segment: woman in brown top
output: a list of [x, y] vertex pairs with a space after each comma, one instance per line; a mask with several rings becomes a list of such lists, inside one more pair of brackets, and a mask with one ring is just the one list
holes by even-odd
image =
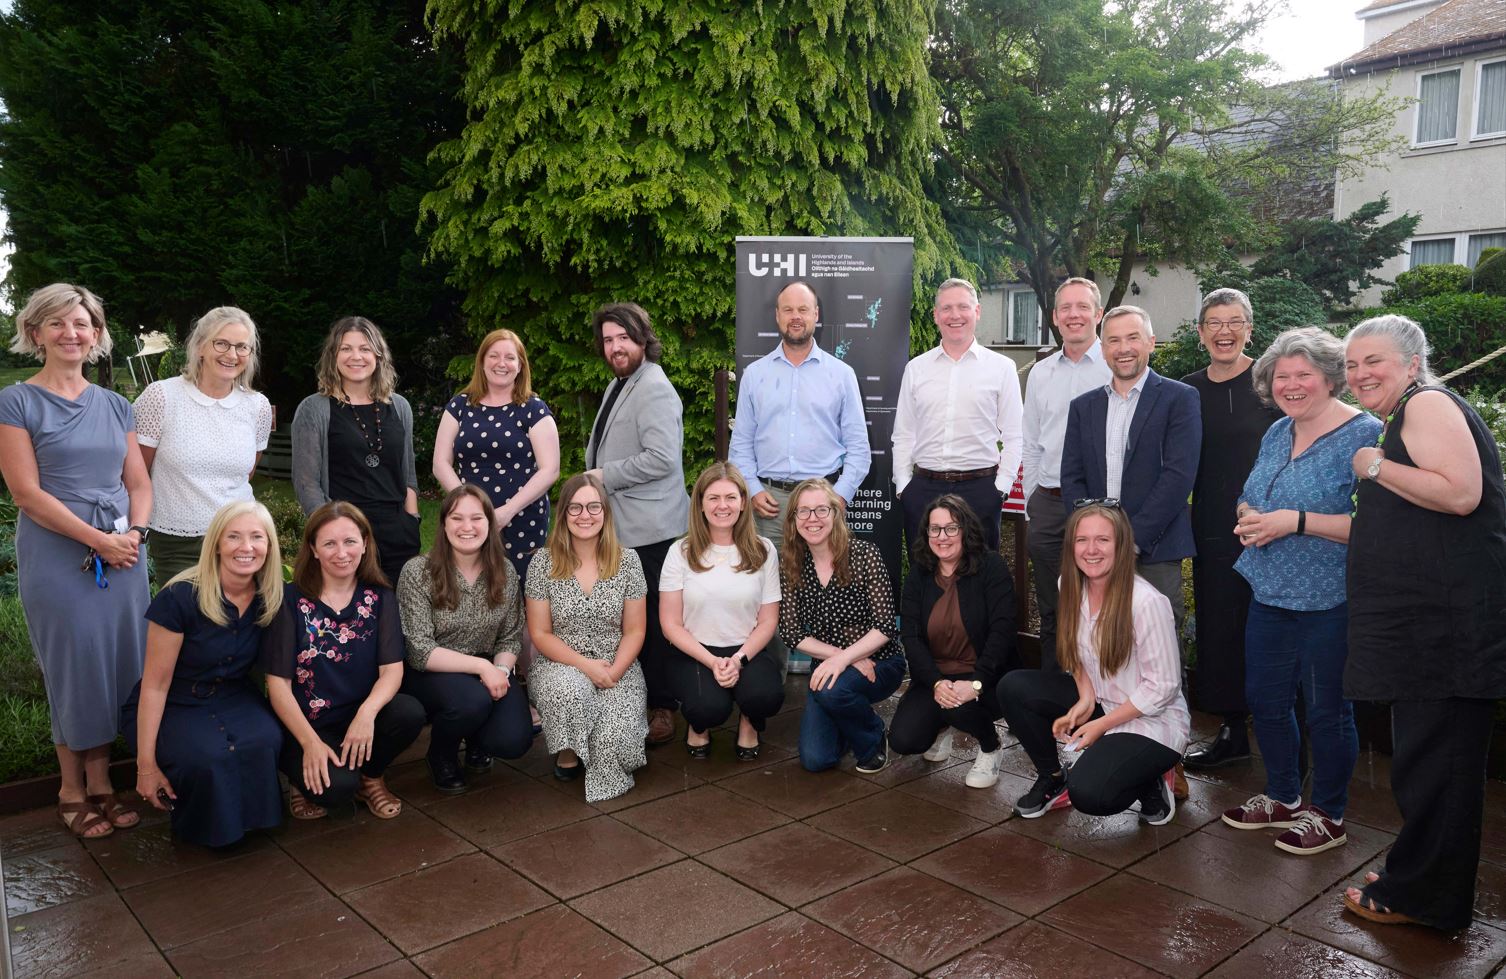
[[980, 522], [964, 500], [949, 493], [934, 500], [922, 518], [926, 536], [917, 541], [901, 598], [901, 635], [909, 665], [911, 684], [898, 705], [890, 729], [890, 744], [898, 754], [924, 753], [927, 761], [942, 761], [951, 756], [953, 727], [978, 740], [979, 752], [965, 780], [969, 787], [986, 788], [996, 784], [1002, 752], [994, 722], [1002, 715], [994, 690], [1000, 677], [1015, 666], [1015, 603], [1010, 573], [1004, 558], [986, 547]]

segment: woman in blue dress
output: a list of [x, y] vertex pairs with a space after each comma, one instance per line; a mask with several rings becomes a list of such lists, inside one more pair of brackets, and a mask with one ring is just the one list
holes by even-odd
[[0, 391], [0, 472], [19, 510], [16, 540], [19, 592], [33, 648], [42, 671], [61, 776], [58, 815], [77, 836], [95, 838], [138, 823], [139, 815], [118, 804], [107, 769], [122, 704], [141, 673], [144, 637], [142, 618], [149, 598], [144, 543], [152, 507], [151, 484], [138, 447], [130, 405], [121, 396], [88, 382], [83, 366], [109, 354], [111, 344], [100, 300], [86, 289], [61, 282], [36, 291], [19, 314], [12, 352], [34, 355], [43, 365], [31, 379]]
[[173, 834], [181, 840], [216, 847], [234, 844], [248, 832], [279, 825], [281, 797], [277, 765], [283, 731], [250, 674], [259, 654], [262, 630], [276, 618], [282, 602], [281, 560], [274, 525], [266, 508], [256, 501], [237, 501], [220, 508], [208, 528], [198, 565], [173, 579], [153, 600], [149, 609], [145, 671], [123, 712], [123, 732], [137, 753], [137, 792], [154, 807], [170, 811]]
[[358, 507], [334, 500], [317, 508], [308, 520], [294, 566], [294, 580], [286, 585], [281, 611], [262, 637], [262, 661], [271, 702], [286, 732], [279, 766], [289, 781], [290, 810], [294, 819], [317, 819], [356, 800], [378, 818], [389, 819], [401, 813], [401, 803], [388, 789], [383, 778], [389, 764], [414, 741], [426, 720], [423, 706], [414, 698], [398, 692], [403, 679], [404, 643], [396, 598], [377, 560], [370, 525]]

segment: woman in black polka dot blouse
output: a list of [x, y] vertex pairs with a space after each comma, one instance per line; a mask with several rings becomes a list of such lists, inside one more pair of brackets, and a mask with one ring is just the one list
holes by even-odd
[[545, 543], [549, 522], [548, 492], [559, 475], [560, 448], [556, 423], [547, 405], [532, 392], [527, 352], [520, 338], [510, 330], [498, 329], [488, 334], [479, 346], [470, 384], [447, 404], [437, 432], [432, 473], [447, 492], [465, 481], [486, 491], [496, 509], [497, 527], [507, 554], [521, 577], [533, 552]]

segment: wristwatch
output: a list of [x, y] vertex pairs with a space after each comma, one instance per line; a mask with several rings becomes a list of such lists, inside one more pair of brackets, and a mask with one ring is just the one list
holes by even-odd
[[1385, 460], [1383, 455], [1377, 455], [1375, 459], [1371, 462], [1366, 471], [1366, 478], [1373, 480], [1377, 480], [1380, 471], [1382, 462]]
[[149, 527], [137, 525], [129, 527], [127, 532], [131, 531], [135, 531], [139, 533], [141, 543], [146, 543], [151, 532]]
[[971, 681], [971, 685], [976, 694], [982, 695], [983, 687], [982, 681], [975, 680]]
[[741, 668], [747, 665], [748, 660], [745, 654], [739, 653], [736, 657], [737, 662], [740, 668]]

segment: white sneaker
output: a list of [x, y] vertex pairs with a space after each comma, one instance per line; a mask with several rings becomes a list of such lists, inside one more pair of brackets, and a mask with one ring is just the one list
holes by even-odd
[[971, 769], [965, 779], [965, 783], [968, 787], [977, 788], [987, 788], [996, 784], [998, 780], [998, 771], [1002, 757], [1002, 747], [991, 752], [984, 752], [980, 750]]
[[952, 752], [953, 733], [951, 727], [945, 727], [938, 735], [930, 748], [922, 755], [927, 762], [941, 762], [949, 759]]

